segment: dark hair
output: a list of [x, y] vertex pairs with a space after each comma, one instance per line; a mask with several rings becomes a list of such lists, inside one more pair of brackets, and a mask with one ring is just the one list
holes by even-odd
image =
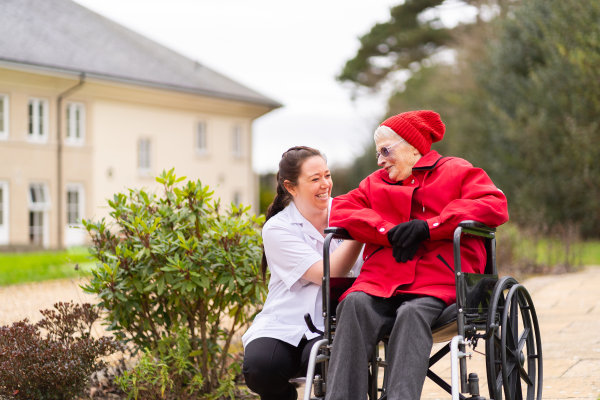
[[[292, 185], [296, 185], [303, 164], [306, 159], [315, 156], [319, 156], [325, 159], [321, 152], [313, 148], [302, 146], [295, 146], [283, 153], [279, 165], [279, 169], [276, 176], [277, 182], [276, 195], [273, 201], [269, 206], [267, 210], [265, 222], [285, 208], [289, 204], [292, 199], [291, 195], [284, 186], [284, 181], [289, 181]], [[261, 265], [263, 278], [266, 276], [267, 262], [266, 256], [263, 247], [263, 252]]]

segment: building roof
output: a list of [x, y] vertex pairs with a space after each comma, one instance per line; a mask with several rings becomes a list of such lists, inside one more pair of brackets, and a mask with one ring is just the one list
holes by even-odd
[[84, 73], [90, 77], [215, 97], [259, 104], [274, 108], [282, 106], [281, 104], [207, 67], [69, 0], [40, 1], [36, 0], [0, 0], [0, 62], [18, 64], [76, 74]]

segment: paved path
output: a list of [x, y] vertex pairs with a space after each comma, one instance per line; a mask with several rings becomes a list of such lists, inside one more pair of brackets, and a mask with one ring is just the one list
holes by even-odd
[[[578, 399], [600, 400], [600, 266], [587, 268], [579, 273], [534, 277], [523, 282], [531, 294], [536, 308], [541, 328], [541, 336], [543, 348], [544, 376], [543, 399], [549, 400]], [[51, 307], [54, 302], [72, 300], [76, 302], [93, 301], [93, 297], [82, 293], [78, 285], [81, 281], [65, 280], [0, 288], [0, 326], [27, 317], [31, 320], [38, 320], [41, 316], [37, 310]], [[482, 394], [486, 396], [484, 356], [475, 354], [472, 361], [469, 361], [469, 368], [478, 372], [482, 381], [480, 387]], [[449, 395], [428, 381], [424, 388], [422, 400], [449, 399]], [[442, 360], [436, 372], [449, 379], [449, 361]]]
[[600, 398], [600, 265], [575, 274], [537, 277], [526, 281], [525, 285], [531, 294], [539, 317], [544, 361], [544, 378], [543, 399], [592, 399], [596, 400]]

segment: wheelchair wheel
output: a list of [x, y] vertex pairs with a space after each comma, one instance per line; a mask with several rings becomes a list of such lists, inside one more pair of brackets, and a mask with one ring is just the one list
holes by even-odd
[[499, 281], [494, 291], [488, 314], [488, 327], [491, 331], [491, 335], [486, 342], [486, 358], [490, 396], [497, 400], [501, 400], [504, 393], [506, 400], [541, 400], [542, 375], [542, 352], [539, 328], [537, 317], [531, 298], [525, 287], [519, 284], [512, 277], [506, 277]]
[[486, 359], [487, 379], [490, 398], [496, 400], [502, 400], [502, 387], [503, 383], [502, 379], [501, 342], [501, 335], [500, 324], [508, 290], [518, 282], [513, 277], [502, 277], [496, 284], [493, 291], [488, 310], [487, 329], [488, 336], [486, 340]]

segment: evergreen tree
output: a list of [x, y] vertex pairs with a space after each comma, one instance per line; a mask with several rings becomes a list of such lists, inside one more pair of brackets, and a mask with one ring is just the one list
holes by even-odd
[[498, 176], [512, 203], [512, 217], [523, 224], [532, 224], [563, 236], [574, 230], [586, 236], [599, 236], [600, 214], [600, 148], [597, 144], [600, 134], [600, 82], [598, 70], [600, 63], [600, 1], [568, 2], [560, 0], [531, 0], [524, 3], [501, 24], [502, 35], [489, 46], [489, 59], [479, 65], [479, 82], [484, 91], [487, 123], [477, 141], [482, 154], [498, 161], [488, 167]]

